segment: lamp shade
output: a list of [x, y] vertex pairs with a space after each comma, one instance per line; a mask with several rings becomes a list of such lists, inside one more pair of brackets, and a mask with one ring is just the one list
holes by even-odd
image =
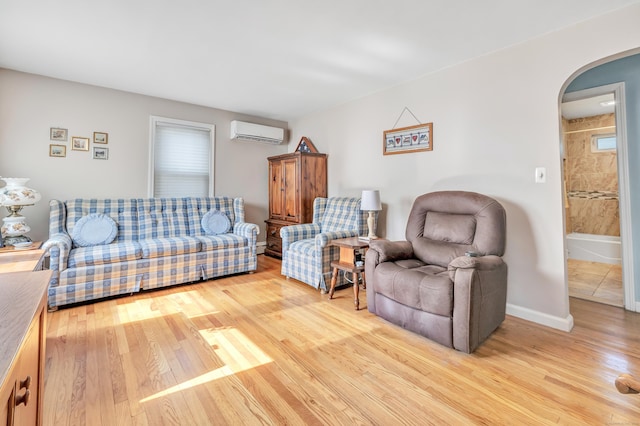
[[378, 190], [363, 190], [361, 200], [361, 210], [368, 211], [378, 211], [382, 210], [380, 198], [380, 194]]
[[40, 193], [33, 189], [26, 187], [25, 185], [29, 178], [1, 178], [6, 184], [5, 188], [0, 188], [0, 205], [9, 206], [14, 206], [33, 205], [41, 199]]

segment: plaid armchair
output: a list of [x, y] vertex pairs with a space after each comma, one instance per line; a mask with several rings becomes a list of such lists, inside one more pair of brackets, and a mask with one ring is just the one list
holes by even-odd
[[[282, 264], [281, 273], [287, 277], [291, 277], [324, 291], [328, 290], [325, 282], [330, 281], [331, 271], [330, 263], [339, 258], [339, 247], [328, 246], [332, 240], [363, 235], [367, 235], [367, 212], [360, 210], [361, 199], [357, 198], [334, 197], [330, 198], [315, 198], [313, 209], [313, 223], [308, 224], [292, 225], [281, 228], [282, 246]], [[343, 273], [339, 275], [337, 285], [347, 284]]]

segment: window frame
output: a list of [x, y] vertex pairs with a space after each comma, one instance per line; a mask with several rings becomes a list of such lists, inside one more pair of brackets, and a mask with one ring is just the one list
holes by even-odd
[[[609, 153], [617, 151], [617, 137], [616, 133], [608, 133], [606, 134], [596, 134], [591, 136], [591, 152], [596, 153]], [[605, 149], [600, 148], [598, 143], [600, 139], [609, 139], [612, 138], [615, 140], [615, 146], [612, 148], [603, 148]]]
[[208, 196], [213, 197], [215, 193], [215, 189], [214, 185], [215, 179], [215, 125], [213, 124], [156, 116], [151, 115], [150, 119], [149, 145], [148, 180], [147, 190], [149, 198], [155, 198], [154, 192], [155, 166], [155, 141], [157, 124], [160, 123], [184, 127], [190, 127], [209, 131], [209, 139], [210, 147]]

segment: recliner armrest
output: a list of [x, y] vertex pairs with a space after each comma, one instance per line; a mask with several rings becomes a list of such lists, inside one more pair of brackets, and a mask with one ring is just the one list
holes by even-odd
[[474, 257], [462, 256], [452, 260], [447, 268], [453, 283], [453, 347], [458, 350], [469, 353], [474, 351], [476, 347], [490, 335], [504, 321], [506, 308], [507, 278], [507, 266], [501, 257], [493, 255]]
[[501, 257], [493, 255], [488, 255], [486, 256], [471, 257], [467, 256], [461, 256], [454, 259], [449, 263], [448, 268], [449, 275], [452, 280], [455, 280], [455, 274], [457, 269], [474, 269], [480, 271], [490, 271], [501, 267], [505, 263]]
[[371, 240], [369, 244], [369, 248], [374, 250], [379, 253], [378, 263], [415, 258], [412, 244], [407, 241], [392, 241], [376, 239], [377, 240]]

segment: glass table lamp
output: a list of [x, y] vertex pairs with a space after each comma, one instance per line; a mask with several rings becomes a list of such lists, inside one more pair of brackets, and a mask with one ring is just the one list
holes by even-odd
[[0, 205], [5, 206], [9, 212], [9, 216], [3, 218], [3, 223], [1, 229], [4, 245], [10, 245], [14, 246], [18, 245], [31, 243], [32, 240], [24, 234], [30, 231], [30, 227], [26, 223], [24, 216], [19, 214], [23, 207], [33, 205], [41, 199], [41, 195], [36, 190], [26, 187], [25, 185], [29, 178], [1, 178], [7, 185], [0, 189]]

